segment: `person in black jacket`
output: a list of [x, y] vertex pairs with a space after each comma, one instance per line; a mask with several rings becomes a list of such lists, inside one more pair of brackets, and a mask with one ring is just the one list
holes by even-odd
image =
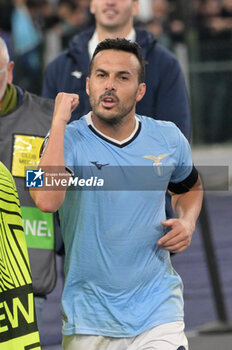
[[45, 74], [43, 88], [43, 96], [51, 98], [55, 98], [58, 92], [77, 93], [80, 97], [80, 103], [77, 109], [73, 112], [71, 121], [78, 119], [89, 111], [90, 107], [85, 88], [85, 83], [88, 72], [88, 65], [93, 52], [98, 43], [106, 38], [124, 37], [130, 40], [138, 42], [142, 49], [142, 52], [147, 63], [146, 68], [146, 79], [147, 91], [142, 101], [137, 104], [136, 112], [140, 114], [159, 119], [174, 122], [188, 139], [190, 139], [190, 113], [188, 96], [184, 79], [180, 66], [175, 56], [169, 51], [158, 43], [153, 35], [147, 31], [134, 28], [133, 23], [134, 16], [138, 15], [139, 5], [139, 0], [126, 0], [122, 1], [114, 0], [90, 0], [90, 11], [95, 16], [96, 24], [96, 28], [91, 28], [75, 36], [70, 42], [69, 48], [48, 65]]

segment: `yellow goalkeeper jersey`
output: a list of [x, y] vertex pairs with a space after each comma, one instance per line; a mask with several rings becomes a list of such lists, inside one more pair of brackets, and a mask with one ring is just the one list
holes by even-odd
[[37, 350], [41, 349], [36, 319], [32, 286], [30, 266], [24, 233], [22, 223], [21, 210], [16, 187], [12, 176], [5, 166], [0, 161], [0, 350]]

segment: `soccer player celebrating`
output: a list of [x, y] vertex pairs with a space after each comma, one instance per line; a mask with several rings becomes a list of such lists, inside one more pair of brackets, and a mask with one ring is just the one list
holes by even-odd
[[[170, 122], [162, 122], [135, 114], [135, 106], [144, 96], [146, 89], [144, 82], [144, 62], [138, 45], [125, 39], [107, 39], [98, 44], [90, 63], [86, 87], [92, 109], [88, 114], [68, 125], [72, 111], [79, 105], [79, 97], [75, 94], [59, 93], [56, 99], [53, 120], [49, 138], [40, 163], [40, 168], [44, 170], [49, 166], [60, 166], [78, 177], [83, 176], [90, 172], [104, 175], [110, 167], [113, 183], [115, 170], [119, 181], [128, 183], [128, 190], [106, 190], [79, 188], [75, 190], [51, 190], [35, 189], [30, 192], [39, 209], [48, 212], [59, 210], [62, 231], [65, 247], [65, 269], [66, 279], [62, 298], [63, 314], [63, 349], [68, 350], [90, 350], [97, 349], [118, 350], [153, 349], [166, 350], [189, 349], [184, 331], [182, 281], [171, 265], [170, 252], [182, 252], [189, 246], [202, 203], [202, 193], [201, 182], [192, 161], [190, 147], [187, 140], [176, 126]], [[148, 182], [152, 189], [148, 190], [137, 187], [129, 191], [130, 184], [134, 179], [128, 179], [127, 167], [132, 168], [146, 169], [144, 183]], [[177, 218], [166, 220], [165, 213], [165, 192], [168, 188], [172, 196], [172, 202]]]

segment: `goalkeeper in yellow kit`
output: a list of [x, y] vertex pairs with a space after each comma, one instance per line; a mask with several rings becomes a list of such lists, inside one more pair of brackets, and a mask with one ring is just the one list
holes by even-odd
[[0, 350], [21, 350], [28, 349], [39, 350], [41, 349], [35, 314], [34, 299], [32, 288], [31, 274], [29, 261], [25, 238], [22, 223], [21, 210], [16, 187], [12, 176], [5, 166], [0, 161]]

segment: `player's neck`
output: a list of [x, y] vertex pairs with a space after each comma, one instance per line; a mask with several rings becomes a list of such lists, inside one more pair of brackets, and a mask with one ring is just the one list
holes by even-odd
[[136, 123], [135, 114], [133, 113], [120, 120], [120, 122], [112, 124], [101, 119], [92, 113], [92, 121], [96, 129], [105, 135], [118, 141], [122, 141], [130, 137], [130, 135], [134, 132], [136, 125]]
[[97, 25], [96, 24], [96, 29], [98, 37], [99, 42], [100, 42], [108, 38], [110, 39], [121, 38], [126, 38], [131, 32], [133, 28], [133, 22], [128, 21], [128, 22], [125, 26], [116, 28], [108, 28]]

